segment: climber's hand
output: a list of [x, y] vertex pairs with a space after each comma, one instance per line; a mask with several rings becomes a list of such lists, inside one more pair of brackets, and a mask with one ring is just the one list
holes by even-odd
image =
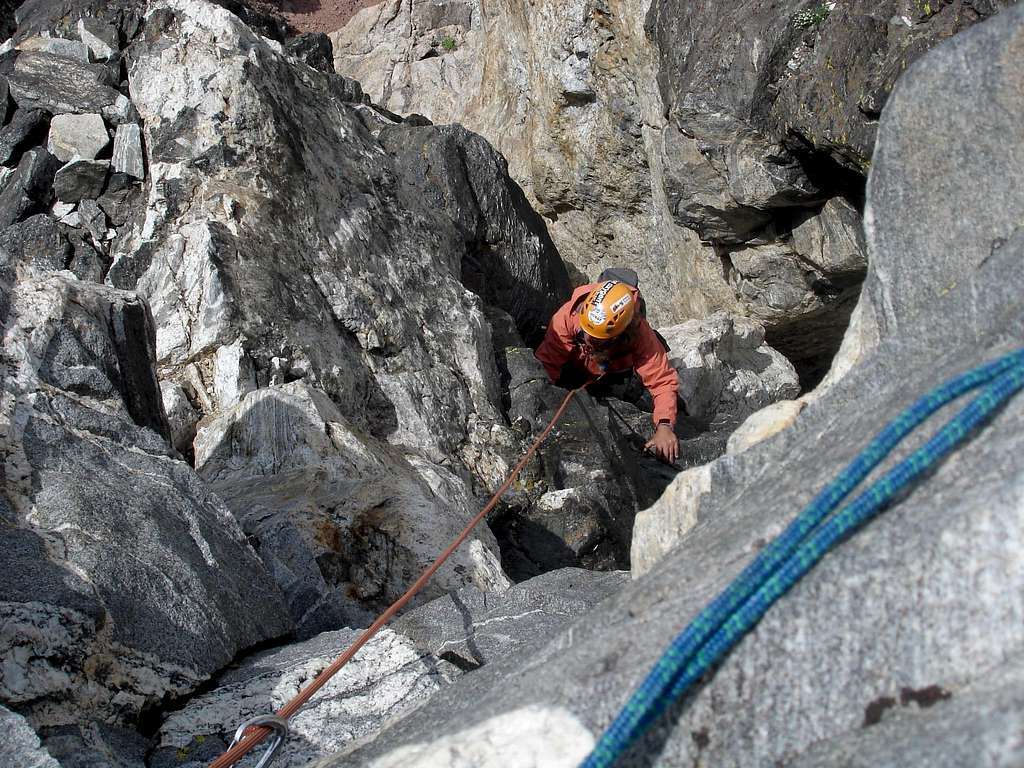
[[678, 442], [675, 434], [671, 427], [667, 424], [659, 424], [653, 436], [644, 446], [644, 450], [652, 452], [656, 455], [658, 459], [667, 464], [673, 464], [678, 457]]

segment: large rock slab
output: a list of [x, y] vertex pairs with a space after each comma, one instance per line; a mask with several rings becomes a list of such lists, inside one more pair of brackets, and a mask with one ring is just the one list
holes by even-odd
[[111, 165], [115, 173], [124, 173], [141, 180], [145, 178], [144, 159], [141, 142], [141, 129], [136, 123], [126, 123], [118, 126], [115, 137]]
[[26, 51], [44, 52], [70, 59], [86, 64], [90, 63], [90, 52], [88, 46], [78, 40], [69, 40], [61, 38], [39, 37], [30, 37], [20, 41], [17, 46], [17, 50]]
[[567, 273], [539, 215], [530, 206], [520, 188], [508, 176], [507, 163], [486, 140], [460, 126], [418, 127], [401, 125], [382, 131], [379, 138], [423, 202], [444, 211], [453, 221], [468, 246], [460, 268], [462, 281], [490, 305], [499, 307], [513, 317], [521, 336], [529, 344], [539, 343], [551, 315], [571, 291]]
[[[1007, 742], [1006, 734], [1020, 728], [1020, 716], [960, 716], [987, 692], [1013, 710], [1012, 681], [1019, 679], [1024, 638], [1024, 568], [1018, 553], [1024, 542], [1024, 400], [1020, 396], [872, 524], [830, 554], [771, 610], [710, 677], [659, 721], [627, 758], [627, 764], [829, 765], [861, 744], [880, 762], [924, 767], [967, 752], [985, 766], [1012, 766], [1020, 761], [1019, 742]], [[511, 716], [528, 706], [538, 708], [585, 752], [673, 637], [902, 407], [957, 373], [1024, 345], [1018, 266], [1024, 256], [1024, 232], [1018, 230], [979, 263], [959, 268], [957, 284], [927, 301], [921, 293], [885, 291], [891, 313], [901, 322], [825, 393], [806, 407], [792, 427], [740, 454], [715, 461], [690, 534], [649, 572], [549, 643], [523, 673], [514, 659], [505, 670], [483, 668], [436, 695], [429, 710], [414, 713], [370, 743], [326, 765], [386, 765], [414, 749], [421, 762], [440, 758], [471, 731], [476, 743], [537, 733]], [[930, 228], [917, 206], [897, 203], [896, 190], [926, 187], [937, 217], [955, 218], [963, 202], [947, 193], [947, 184], [980, 189], [1006, 149], [982, 144], [970, 162], [958, 162], [945, 177], [920, 172], [957, 155], [978, 135], [994, 135], [1005, 119], [1019, 125], [1024, 113], [1004, 57], [1019, 49], [1024, 31], [1024, 9], [1018, 8], [943, 45], [913, 67], [888, 104], [875, 171], [886, 184], [869, 188], [894, 192], [889, 205], [874, 208], [877, 228], [908, 229], [917, 240]], [[951, 146], [932, 144], [910, 157], [886, 155], [886, 137], [909, 135], [916, 109], [945, 131], [970, 114], [970, 130]], [[884, 292], [894, 265], [926, 272], [935, 255], [929, 249], [873, 250], [870, 271]], [[962, 79], [982, 91], [988, 107], [960, 112], [932, 95]], [[1014, 226], [1013, 210], [999, 204], [991, 222], [997, 230]], [[895, 706], [926, 707], [925, 713], [889, 713]], [[482, 748], [486, 759], [498, 759], [491, 744]], [[520, 765], [543, 765], [536, 757]]]
[[[302, 381], [253, 391], [231, 408], [204, 424], [194, 446], [197, 472], [234, 512], [286, 596], [301, 637], [341, 626], [369, 625], [375, 615], [396, 600], [459, 532], [471, 516], [464, 505], [453, 505], [435, 493], [399, 452], [353, 429], [334, 404], [323, 394]], [[487, 591], [507, 585], [497, 557], [497, 544], [485, 526], [439, 570], [415, 603], [470, 583]]]
[[[976, 271], [1019, 232], [1024, 215], [1024, 189], [1016, 182], [1024, 173], [1023, 132], [1018, 118], [1024, 111], [1024, 101], [1018, 80], [1005, 69], [1018, 55], [1021, 43], [1020, 18], [1024, 10], [1018, 7], [986, 28], [986, 33], [958, 38], [956, 48], [962, 56], [983, 58], [985, 66], [968, 68], [950, 56], [930, 57], [930, 71], [918, 67], [908, 72], [887, 108], [893, 116], [879, 128], [879, 146], [869, 183], [864, 225], [870, 261], [882, 261], [865, 282], [865, 320], [876, 327], [881, 338], [903, 334], [902, 326], [934, 301], [940, 300]], [[916, 145], [911, 135], [927, 126], [944, 152]], [[918, 211], [912, 227], [891, 214], [892, 209]], [[935, 188], [939, 183], [948, 196], [948, 205], [934, 206]], [[954, 207], [956, 200], [989, 200], [967, 211]], [[907, 253], [906, 259], [879, 258], [880, 254]], [[977, 136], [979, 113], [984, 116], [985, 134]], [[940, 109], [940, 96], [956, 109]], [[927, 256], [928, 269], [912, 268]], [[994, 27], [1004, 27], [1000, 35]]]
[[97, 113], [114, 123], [124, 122], [128, 100], [113, 87], [108, 69], [101, 65], [84, 64], [64, 57], [42, 52], [23, 52], [18, 57], [12, 73], [7, 76], [12, 96], [21, 109], [38, 109], [52, 115]]
[[[595, 573], [570, 568], [545, 575], [498, 593], [485, 594], [473, 588], [461, 589], [407, 613], [377, 635], [290, 721], [291, 733], [276, 761], [286, 766], [304, 766], [375, 732], [382, 722], [400, 718], [409, 707], [430, 706], [425, 700], [467, 672], [491, 664], [500, 664], [507, 655], [538, 647], [574, 618], [615, 592], [628, 579], [624, 573]], [[150, 766], [157, 768], [205, 765], [221, 752], [237, 724], [251, 716], [277, 709], [359, 637], [360, 631], [346, 629], [255, 656], [222, 677], [215, 690], [198, 697], [164, 721]]]
[[395, 631], [413, 641], [417, 647], [468, 671], [501, 661], [510, 654], [518, 654], [528, 647], [537, 647], [567, 624], [619, 590], [628, 580], [627, 573], [620, 571], [596, 572], [572, 567], [549, 572], [520, 583], [497, 595], [491, 595], [469, 588], [450, 593], [400, 617], [392, 624]]
[[[4, 374], [0, 399], [0, 437], [5, 458], [0, 512], [3, 516], [2, 653], [6, 661], [0, 684], [0, 696], [23, 712], [36, 729], [99, 721], [133, 725], [142, 712], [166, 698], [189, 692], [247, 646], [284, 634], [292, 628], [280, 596], [228, 509], [202, 484], [190, 467], [170, 457], [166, 424], [153, 367], [153, 326], [146, 306], [136, 295], [77, 281], [63, 273], [34, 277], [30, 269], [7, 297], [4, 321]], [[258, 617], [244, 606], [253, 593], [260, 596]]]
[[[290, 768], [305, 766], [374, 731], [382, 723], [400, 716], [405, 709], [418, 705], [462, 673], [457, 667], [417, 648], [411, 641], [386, 626], [289, 721], [289, 737], [273, 763]], [[158, 745], [148, 763], [151, 768], [201, 768], [224, 752], [238, 724], [256, 715], [267, 714], [281, 708], [360, 636], [360, 630], [345, 629], [322, 634], [305, 642], [262, 653], [220, 678], [216, 690], [193, 699], [184, 709], [171, 715], [160, 729]]]

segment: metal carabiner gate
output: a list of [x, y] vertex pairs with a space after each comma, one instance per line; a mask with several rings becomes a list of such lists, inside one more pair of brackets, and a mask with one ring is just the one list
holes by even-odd
[[246, 730], [251, 727], [259, 726], [268, 727], [274, 731], [275, 738], [268, 748], [266, 752], [254, 768], [265, 768], [271, 761], [284, 742], [288, 734], [288, 721], [276, 715], [260, 715], [243, 722], [238, 728], [231, 743], [228, 747], [229, 750], [242, 739]]

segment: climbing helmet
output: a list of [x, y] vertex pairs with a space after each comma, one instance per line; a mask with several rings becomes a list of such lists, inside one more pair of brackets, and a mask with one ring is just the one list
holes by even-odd
[[635, 316], [636, 302], [632, 288], [623, 282], [611, 280], [605, 282], [593, 290], [585, 299], [580, 309], [580, 327], [587, 335], [596, 339], [606, 340], [617, 337], [629, 328]]

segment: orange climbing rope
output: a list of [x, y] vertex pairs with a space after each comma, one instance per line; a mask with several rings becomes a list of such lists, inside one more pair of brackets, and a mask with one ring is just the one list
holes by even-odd
[[[276, 713], [277, 717], [286, 720], [292, 716], [349, 661], [376, 633], [424, 587], [430, 578], [456, 549], [461, 545], [475, 527], [494, 507], [557, 423], [580, 387], [569, 391], [549, 423], [528, 450], [484, 508], [471, 520], [459, 535], [439, 557], [430, 565], [413, 585], [394, 603], [338, 658]], [[233, 765], [272, 732], [272, 728], [265, 726], [253, 726], [248, 729], [248, 733], [211, 764], [208, 768], [228, 768]]]

